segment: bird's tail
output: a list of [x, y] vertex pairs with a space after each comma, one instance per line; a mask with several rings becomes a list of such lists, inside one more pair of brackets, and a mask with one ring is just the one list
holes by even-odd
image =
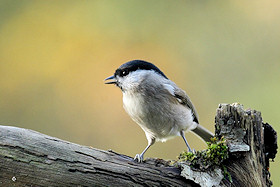
[[192, 130], [192, 131], [204, 140], [204, 141], [209, 142], [212, 140], [210, 139], [214, 137], [214, 134], [199, 124], [198, 124], [196, 129]]

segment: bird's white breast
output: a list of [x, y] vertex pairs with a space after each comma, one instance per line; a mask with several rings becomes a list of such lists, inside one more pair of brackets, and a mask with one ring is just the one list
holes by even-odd
[[137, 122], [138, 124], [142, 122], [141, 117], [141, 116], [144, 117], [144, 113], [143, 109], [144, 99], [141, 95], [136, 93], [132, 94], [130, 92], [126, 92], [124, 93], [123, 94], [123, 106], [127, 113], [131, 116], [133, 120]]

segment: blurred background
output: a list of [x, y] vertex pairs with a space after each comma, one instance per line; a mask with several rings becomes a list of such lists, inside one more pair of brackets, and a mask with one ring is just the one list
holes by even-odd
[[[154, 63], [172, 80], [189, 94], [199, 114], [201, 124], [214, 132], [214, 117], [219, 103], [229, 103], [238, 102], [249, 108], [261, 111], [263, 120], [271, 124], [279, 134], [280, 78], [280, 1], [226, 1], [220, 0], [208, 2], [202, 1], [167, 1], [130, 0], [62, 1], [0, 0], [0, 124], [32, 129], [51, 136], [100, 149], [110, 149], [133, 157], [142, 151], [147, 144], [143, 130], [129, 118], [122, 107], [122, 92], [113, 85], [104, 85], [104, 79], [112, 74], [122, 63], [135, 59], [143, 59]], [[186, 146], [181, 138], [177, 137], [165, 143], [157, 143], [146, 153], [145, 157], [157, 157], [167, 159], [175, 159]], [[193, 134], [188, 133], [187, 138], [192, 148], [199, 150], [207, 146]], [[280, 165], [278, 158], [271, 165], [272, 179], [276, 187], [280, 185], [278, 174]]]

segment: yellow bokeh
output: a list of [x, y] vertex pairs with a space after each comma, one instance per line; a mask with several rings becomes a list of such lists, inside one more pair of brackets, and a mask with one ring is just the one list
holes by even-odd
[[[189, 1], [151, 1], [143, 0], [131, 1], [127, 0], [117, 1], [31, 1], [21, 0], [15, 1], [1, 0], [0, 8], [0, 124], [9, 125], [32, 129], [53, 136], [70, 141], [102, 149], [112, 149], [118, 152], [132, 156], [142, 151], [147, 143], [143, 131], [128, 116], [122, 108], [122, 94], [118, 88], [104, 84], [103, 80], [114, 73], [115, 69], [123, 63], [135, 59], [143, 59], [154, 63], [171, 79], [187, 92], [198, 110], [201, 124], [214, 132], [214, 117], [218, 104], [238, 102], [248, 107], [261, 111], [264, 121], [270, 123], [278, 132], [280, 118], [278, 114], [280, 102], [279, 94], [280, 90], [280, 52], [280, 3], [276, 0], [272, 2], [260, 1], [220, 1], [211, 2]], [[166, 159], [175, 159], [186, 146], [179, 136], [165, 143], [157, 143], [147, 152], [146, 157], [158, 157]], [[205, 144], [194, 135], [190, 133], [186, 136], [191, 146], [197, 150], [205, 148]], [[280, 163], [277, 157], [271, 165], [272, 179], [275, 186], [280, 185], [277, 175]]]

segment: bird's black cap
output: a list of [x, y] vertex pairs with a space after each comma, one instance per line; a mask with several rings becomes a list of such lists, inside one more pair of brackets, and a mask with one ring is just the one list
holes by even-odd
[[123, 64], [117, 69], [115, 73], [115, 78], [117, 75], [121, 77], [124, 76], [125, 76], [131, 72], [138, 70], [153, 70], [157, 73], [161, 75], [165, 78], [168, 79], [162, 71], [153, 64], [145, 61], [143, 60], [133, 60], [128, 62], [127, 62]]

